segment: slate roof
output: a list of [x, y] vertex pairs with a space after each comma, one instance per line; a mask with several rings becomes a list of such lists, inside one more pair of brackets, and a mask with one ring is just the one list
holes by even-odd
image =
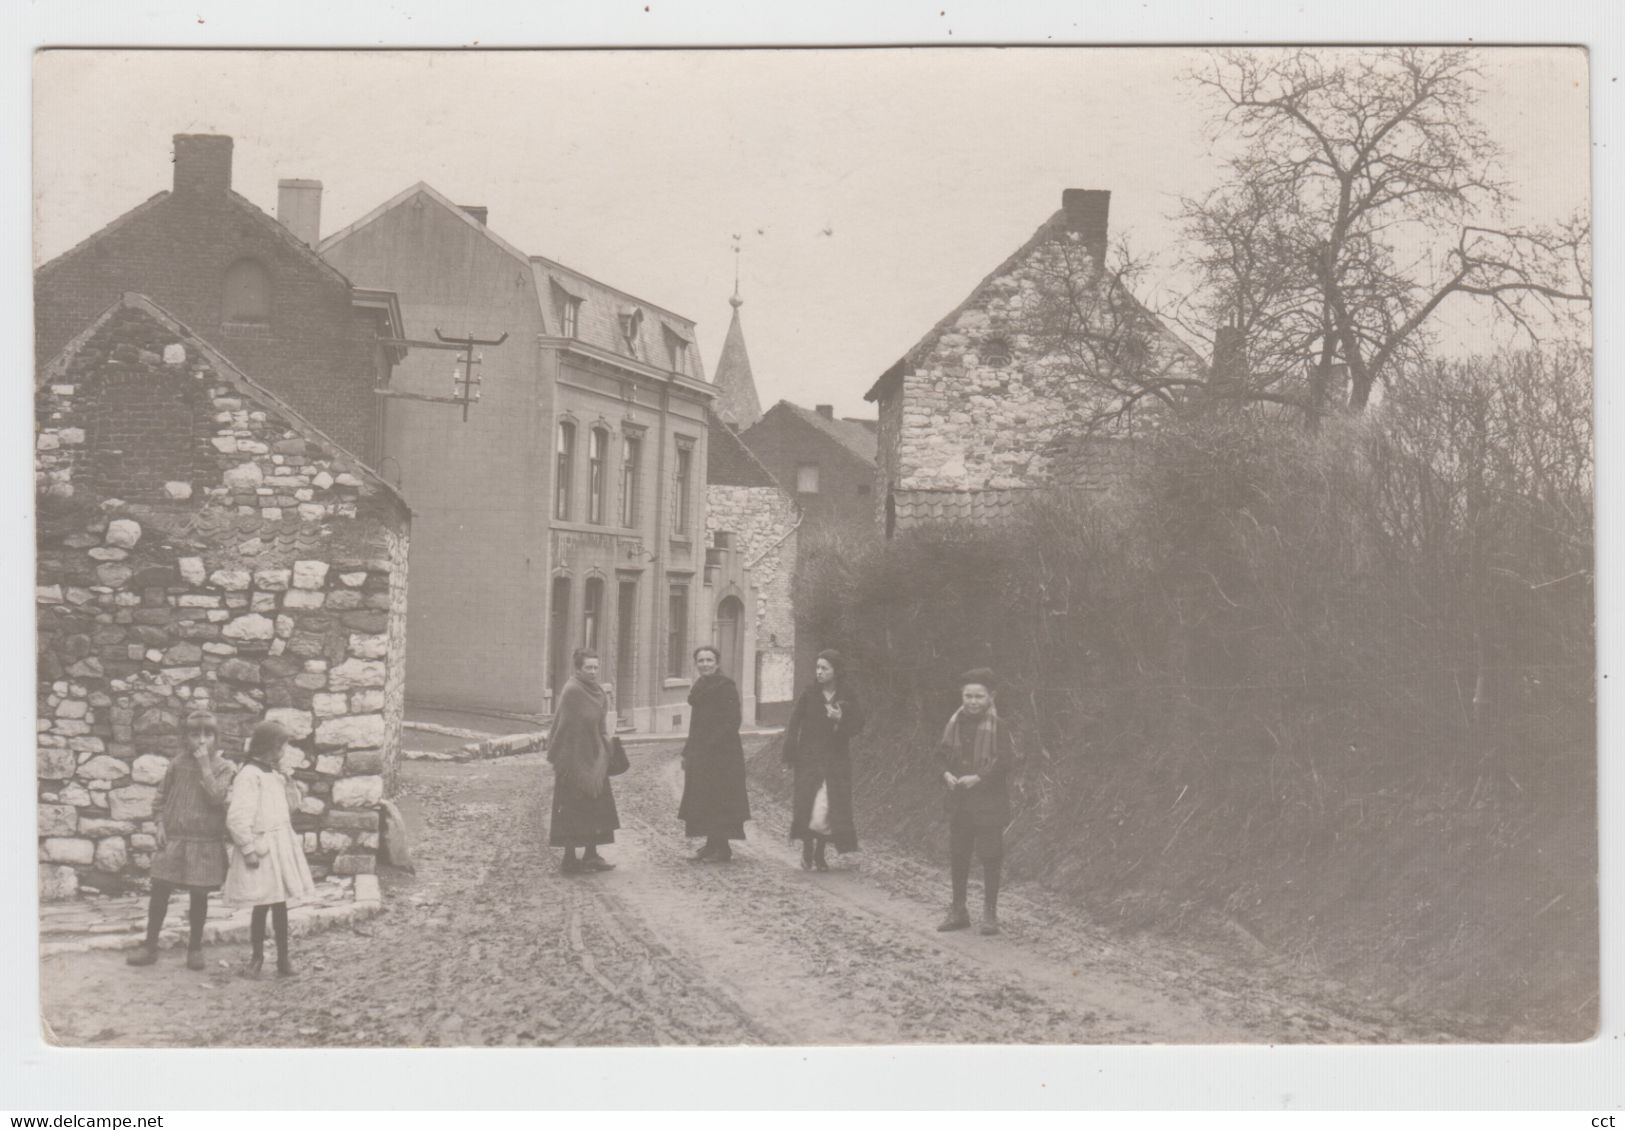
[[712, 415], [708, 422], [707, 445], [707, 485], [780, 488], [773, 476], [740, 439], [735, 430]]
[[742, 301], [736, 294], [730, 301], [733, 308], [732, 318], [714, 373], [713, 382], [719, 392], [713, 409], [722, 421], [735, 424], [741, 429], [749, 428], [761, 418], [762, 411], [744, 339], [739, 312]]
[[1145, 443], [1131, 439], [1083, 436], [1070, 436], [1055, 440], [1044, 452], [1049, 469], [1049, 481], [1056, 486], [1098, 491], [1109, 490], [1130, 484], [1143, 469], [1148, 453]]
[[542, 319], [549, 333], [562, 334], [557, 291], [590, 304], [577, 325], [577, 338], [586, 344], [625, 356], [628, 351], [619, 327], [619, 314], [632, 309], [641, 310], [637, 360], [663, 369], [669, 347], [663, 335], [669, 334], [688, 344], [685, 376], [703, 382], [705, 378], [703, 360], [696, 345], [695, 322], [681, 315], [544, 256], [528, 254], [507, 241], [427, 182], [418, 181], [351, 223], [321, 240], [317, 248], [324, 253], [397, 208], [422, 198], [440, 207], [512, 258], [521, 267], [531, 272]]
[[1033, 488], [954, 490], [897, 490], [891, 495], [896, 528], [903, 529], [928, 525], [934, 526], [960, 524], [980, 526], [997, 525], [1009, 520], [1016, 514], [1020, 506], [1035, 496]]
[[928, 525], [961, 524], [979, 526], [997, 525], [1012, 519], [1023, 505], [1048, 493], [1103, 493], [1131, 485], [1142, 468], [1149, 452], [1143, 441], [1091, 437], [1074, 437], [1054, 442], [1044, 453], [1051, 462], [1051, 479], [1048, 486], [957, 490], [894, 490], [892, 496], [896, 529]]
[[791, 411], [812, 426], [825, 433], [867, 463], [873, 463], [877, 460], [878, 446], [877, 433], [858, 421], [843, 419], [829, 419], [812, 409], [805, 408], [788, 401], [780, 401], [779, 405]]
[[[351, 286], [350, 280], [320, 256], [317, 251], [292, 234], [284, 225], [235, 190], [227, 190], [226, 196], [242, 215], [272, 234], [308, 263], [333, 280], [347, 287]], [[174, 197], [173, 190], [163, 190], [111, 221], [71, 248], [38, 267], [35, 272], [37, 276], [48, 276], [66, 263], [80, 256], [113, 233], [147, 212], [161, 207]]]

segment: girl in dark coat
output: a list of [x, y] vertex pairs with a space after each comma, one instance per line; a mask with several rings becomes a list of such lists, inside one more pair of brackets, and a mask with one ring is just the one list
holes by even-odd
[[159, 938], [171, 893], [179, 888], [189, 893], [189, 931], [187, 967], [195, 971], [206, 968], [201, 949], [209, 892], [224, 885], [228, 867], [226, 820], [227, 798], [235, 769], [217, 747], [218, 727], [214, 715], [201, 708], [188, 716], [185, 723], [185, 751], [172, 759], [158, 787], [154, 807], [159, 849], [151, 865], [151, 889], [145, 942], [126, 962], [134, 966], [152, 965], [157, 959]]
[[[598, 680], [600, 661], [595, 651], [578, 648], [573, 655], [575, 672], [562, 689], [549, 732], [547, 756], [556, 774], [550, 824], [549, 845], [566, 849], [560, 869], [566, 874], [611, 870], [614, 865], [598, 856], [598, 846], [613, 842], [619, 822], [609, 777], [609, 742], [606, 726], [609, 698]], [[578, 860], [577, 849], [585, 849]]]
[[947, 931], [969, 928], [971, 923], [966, 903], [969, 875], [974, 857], [982, 860], [984, 904], [981, 934], [998, 934], [997, 902], [1004, 849], [1003, 833], [1012, 818], [1007, 781], [1016, 756], [1009, 726], [1001, 721], [994, 703], [996, 680], [992, 670], [980, 667], [961, 675], [961, 707], [950, 717], [936, 751], [935, 768], [945, 787], [945, 808], [948, 816], [952, 895], [949, 912], [937, 929]]
[[[840, 653], [828, 649], [818, 654], [815, 670], [815, 683], [799, 695], [787, 727], [784, 749], [785, 758], [794, 771], [793, 816], [788, 837], [803, 840], [802, 868], [828, 871], [825, 848], [831, 842], [840, 853], [858, 850], [853, 814], [849, 740], [861, 730], [865, 717], [855, 694], [844, 677], [845, 662]], [[821, 791], [827, 799], [827, 805], [818, 802]]]
[[729, 840], [744, 840], [743, 821], [750, 819], [740, 727], [742, 719], [741, 699], [735, 682], [719, 671], [719, 651], [714, 647], [702, 646], [693, 653], [699, 677], [687, 697], [692, 708], [688, 738], [681, 756], [686, 779], [678, 815], [686, 824], [686, 834], [691, 837], [704, 836], [707, 842], [693, 858], [695, 862], [729, 862], [732, 856]]

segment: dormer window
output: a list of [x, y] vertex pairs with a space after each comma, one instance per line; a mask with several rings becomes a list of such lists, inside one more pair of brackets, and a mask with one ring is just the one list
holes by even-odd
[[222, 322], [266, 324], [270, 319], [270, 277], [264, 266], [254, 259], [241, 259], [228, 268], [222, 284]]
[[569, 295], [564, 300], [562, 307], [561, 324], [561, 336], [568, 338], [575, 338], [579, 336], [579, 316], [581, 304], [581, 299]]
[[620, 330], [623, 342], [628, 354], [635, 358], [640, 357], [639, 344], [643, 315], [642, 310], [634, 307], [622, 308], [619, 317]]
[[669, 325], [663, 324], [664, 337], [670, 355], [672, 371], [679, 373], [686, 373], [691, 341]]

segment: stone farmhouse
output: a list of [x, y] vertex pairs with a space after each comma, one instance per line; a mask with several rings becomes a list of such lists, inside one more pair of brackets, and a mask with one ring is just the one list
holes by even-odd
[[35, 389], [38, 660], [37, 786], [40, 881], [44, 897], [66, 897], [82, 886], [117, 891], [142, 878], [155, 848], [152, 800], [170, 759], [181, 754], [180, 725], [187, 711], [206, 703], [219, 715], [227, 751], [234, 754], [262, 716], [284, 722], [308, 756], [299, 773], [309, 792], [294, 820], [315, 873], [364, 874], [376, 869], [381, 801], [393, 788], [403, 706], [409, 511], [398, 491], [291, 405], [149, 297], [129, 293], [95, 316], [38, 373]]
[[1134, 438], [1157, 424], [1155, 411], [1118, 415], [1097, 388], [1079, 380], [1076, 359], [1059, 346], [1046, 319], [1058, 279], [1090, 299], [1082, 307], [1091, 329], [1103, 322], [1134, 326], [1131, 344], [1138, 362], [1172, 379], [1203, 374], [1204, 361], [1112, 278], [1105, 265], [1110, 193], [1070, 189], [1063, 192], [1062, 207], [877, 380], [866, 396], [879, 410], [877, 515], [887, 534], [925, 524], [999, 522], [1033, 490], [1047, 487], [1107, 491], [1133, 472]]

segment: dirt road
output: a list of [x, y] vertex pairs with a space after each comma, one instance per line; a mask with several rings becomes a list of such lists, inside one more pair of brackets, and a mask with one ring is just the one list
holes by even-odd
[[409, 763], [402, 769], [403, 802], [416, 826], [417, 876], [385, 875], [385, 914], [353, 929], [294, 940], [298, 979], [247, 982], [232, 975], [247, 947], [214, 947], [208, 973], [188, 973], [174, 950], [155, 969], [129, 970], [116, 952], [54, 957], [42, 962], [44, 1016], [56, 1042], [109, 1046], [445, 1046], [973, 1042], [1030, 1043], [1427, 1040], [1449, 1037], [1325, 992], [1285, 987], [1278, 975], [1216, 956], [1114, 937], [1038, 890], [1017, 883], [1001, 900], [1004, 935], [936, 934], [948, 881], [939, 863], [906, 857], [870, 834], [864, 853], [836, 860], [827, 875], [800, 871], [780, 805], [755, 788], [749, 838], [731, 865], [694, 865], [675, 812], [680, 780], [675, 745], [633, 747], [633, 771], [615, 782], [623, 829], [605, 855], [620, 866], [608, 874], [563, 878], [543, 843], [552, 778], [539, 754], [474, 764]]

